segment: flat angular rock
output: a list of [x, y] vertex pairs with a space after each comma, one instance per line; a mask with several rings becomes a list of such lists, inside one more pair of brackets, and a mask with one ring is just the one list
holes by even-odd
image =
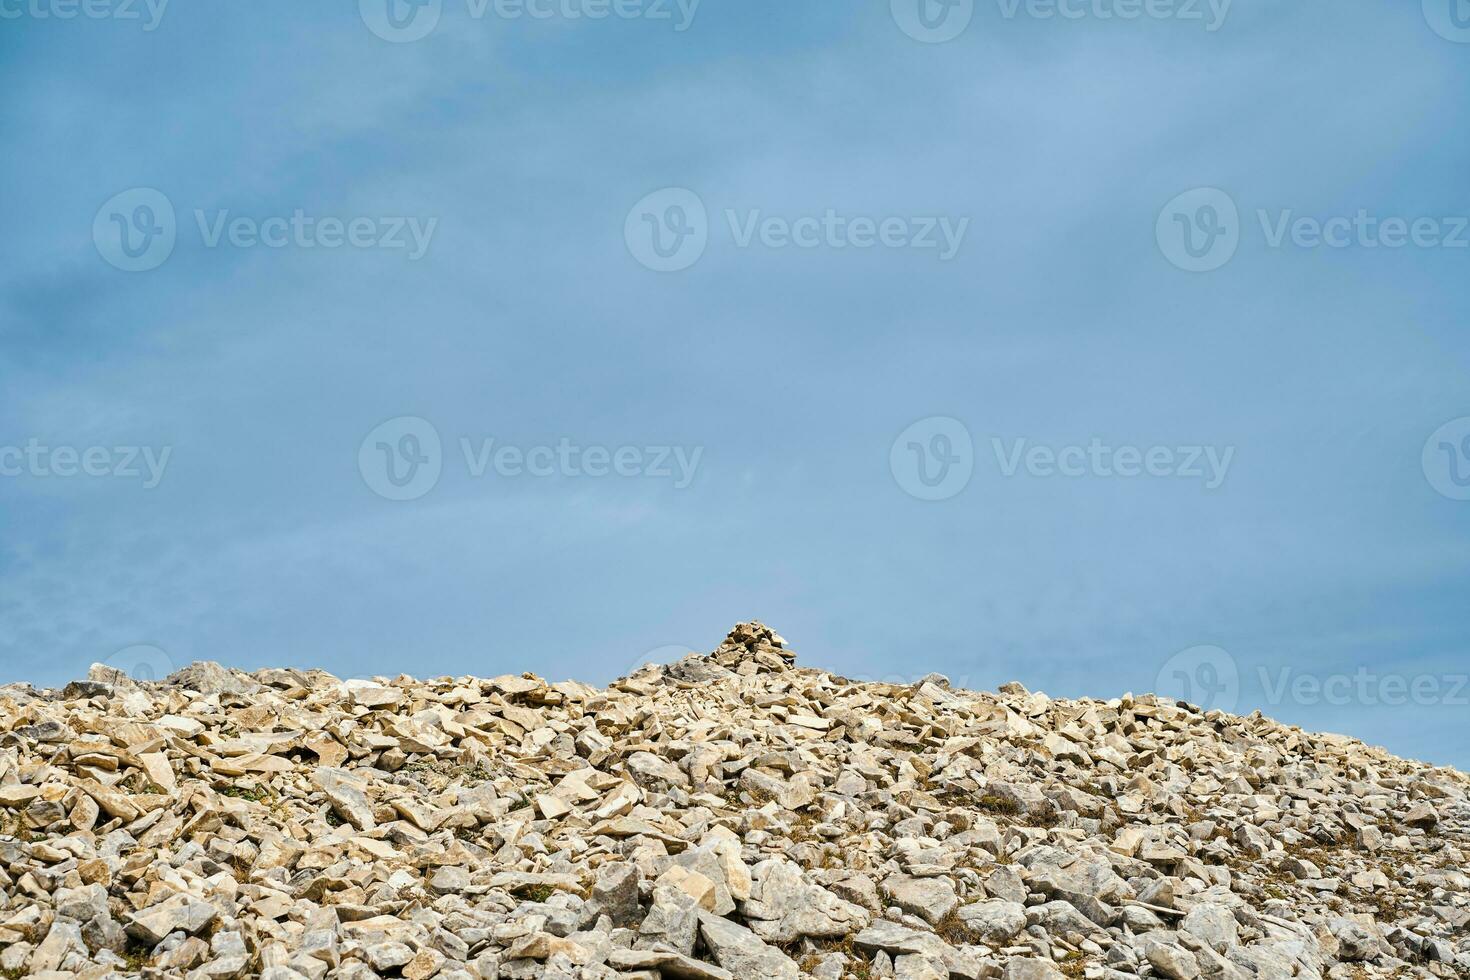
[[871, 953], [882, 952], [893, 955], [917, 954], [933, 959], [943, 959], [954, 954], [953, 948], [933, 933], [904, 926], [885, 920], [876, 920], [856, 934], [853, 940], [855, 946]]
[[883, 881], [880, 891], [885, 900], [911, 914], [919, 916], [934, 926], [944, 920], [959, 904], [954, 884], [945, 877], [915, 877], [907, 875], [895, 875]]
[[1026, 907], [1020, 903], [996, 898], [961, 907], [956, 918], [973, 942], [995, 945], [1006, 945], [1027, 926]]
[[1064, 980], [1064, 975], [1052, 961], [1031, 957], [1010, 959], [1001, 970], [1000, 980]]
[[1169, 944], [1151, 943], [1146, 950], [1147, 961], [1164, 977], [1174, 980], [1194, 980], [1201, 976], [1197, 958], [1187, 950]]
[[192, 896], [180, 894], [171, 897], [158, 904], [128, 915], [126, 929], [129, 935], [149, 944], [156, 944], [172, 933], [178, 931], [190, 934], [198, 933], [218, 918], [218, 912], [214, 906]]
[[753, 931], [766, 942], [790, 942], [802, 937], [829, 938], [845, 936], [861, 930], [872, 919], [867, 910], [844, 901], [822, 888], [805, 880], [800, 867], [785, 859], [772, 859], [757, 866], [752, 873], [754, 883], [750, 900], [742, 904], [741, 910]]
[[664, 951], [615, 949], [609, 954], [608, 964], [621, 971], [648, 970], [658, 971], [662, 976], [674, 980], [735, 980], [734, 975], [725, 969], [680, 954]]
[[1219, 952], [1225, 952], [1239, 943], [1239, 929], [1234, 914], [1228, 909], [1218, 904], [1206, 903], [1197, 906], [1186, 915], [1179, 926], [1180, 931], [1189, 933]]
[[365, 783], [347, 771], [322, 767], [315, 769], [312, 774], [312, 782], [326, 797], [337, 815], [360, 830], [370, 830], [376, 827], [376, 820], [367, 796]]
[[700, 936], [718, 965], [736, 977], [759, 977], [771, 980], [795, 980], [801, 974], [796, 962], [778, 949], [763, 942], [754, 932], [724, 918], [707, 912], [699, 914]]

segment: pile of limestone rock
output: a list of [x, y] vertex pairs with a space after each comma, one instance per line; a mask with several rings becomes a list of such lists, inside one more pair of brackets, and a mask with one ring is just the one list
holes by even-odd
[[61, 976], [626, 980], [1145, 977], [1216, 980], [1470, 976], [1470, 780], [1356, 742], [1150, 696], [1059, 701], [1010, 683], [996, 693], [955, 690], [938, 675], [907, 685], [862, 683], [798, 666], [782, 639], [759, 623], [741, 623], [712, 655], [646, 668], [603, 689], [533, 677], [341, 680], [320, 671], [275, 669], [246, 674], [202, 662], [154, 684], [102, 667], [61, 691], [0, 687], [0, 975]]

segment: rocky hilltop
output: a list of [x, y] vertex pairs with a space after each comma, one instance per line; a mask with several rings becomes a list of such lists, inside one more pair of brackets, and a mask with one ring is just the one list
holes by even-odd
[[1470, 976], [1470, 780], [1356, 742], [1151, 696], [1060, 701], [1009, 683], [995, 693], [955, 690], [937, 674], [910, 685], [862, 683], [798, 666], [781, 638], [759, 623], [741, 623], [711, 655], [642, 669], [605, 689], [533, 677], [340, 680], [320, 671], [273, 669], [247, 674], [201, 662], [158, 682], [137, 681], [103, 666], [61, 691], [0, 687], [0, 974], [78, 976], [614, 980], [1175, 978], [1219, 980]]

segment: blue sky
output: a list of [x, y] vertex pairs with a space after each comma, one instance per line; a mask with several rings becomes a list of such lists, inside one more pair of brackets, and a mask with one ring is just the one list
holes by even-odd
[[381, 0], [221, 5], [95, 0], [93, 15], [63, 18], [67, 0], [0, 0], [4, 212], [0, 280], [0, 679], [60, 684], [99, 662], [318, 665], [342, 675], [521, 672], [605, 682], [657, 650], [712, 648], [735, 620], [760, 617], [787, 635], [805, 662], [852, 676], [915, 678], [935, 669], [977, 688], [1015, 679], [1058, 696], [1160, 690], [1364, 739], [1430, 761], [1470, 766], [1470, 492], [1470, 247], [1470, 38], [1435, 0], [1420, 5], [1164, 4], [1129, 20], [1127, 0], [1045, 3], [893, 4], [685, 3], [624, 0], [623, 16], [591, 17], [598, 0], [559, 0], [518, 18], [467, 0], [400, 8], [396, 38]]

